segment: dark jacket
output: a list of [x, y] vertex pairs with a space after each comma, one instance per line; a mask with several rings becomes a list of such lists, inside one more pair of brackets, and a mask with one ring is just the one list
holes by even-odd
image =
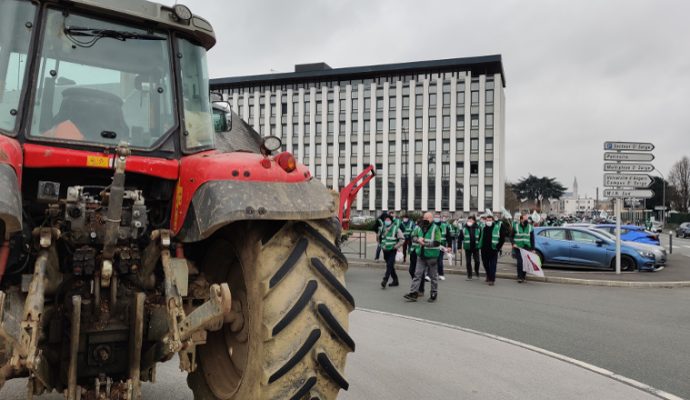
[[[493, 231], [493, 226], [484, 226], [482, 233], [482, 243], [481, 241], [480, 249], [484, 251], [496, 251], [491, 248], [492, 235]], [[499, 233], [499, 240], [497, 246], [497, 250], [500, 250], [505, 242], [507, 234], [507, 228], [506, 224], [502, 223]]]

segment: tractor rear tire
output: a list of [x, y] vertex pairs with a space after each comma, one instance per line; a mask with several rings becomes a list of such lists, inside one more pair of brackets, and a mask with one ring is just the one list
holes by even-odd
[[208, 333], [206, 344], [198, 347], [198, 369], [188, 375], [188, 382], [196, 400], [335, 399], [341, 389], [347, 390], [349, 385], [344, 376], [346, 356], [356, 348], [348, 332], [348, 315], [354, 308], [354, 300], [343, 284], [348, 262], [335, 243], [340, 234], [340, 225], [332, 220], [302, 222], [239, 222], [223, 229], [205, 250], [205, 256], [200, 269], [211, 283], [228, 282], [233, 296], [233, 309], [240, 317], [227, 323], [220, 331]]

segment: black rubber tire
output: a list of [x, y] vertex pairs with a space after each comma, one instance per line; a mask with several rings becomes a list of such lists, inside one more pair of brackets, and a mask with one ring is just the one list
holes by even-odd
[[[233, 299], [242, 298], [242, 286], [246, 292], [243, 308], [245, 314], [243, 340], [246, 333], [246, 345], [238, 353], [245, 356], [238, 364], [228, 346], [228, 335], [234, 335], [226, 324], [225, 330], [209, 334], [207, 343], [198, 349], [198, 369], [188, 376], [188, 383], [194, 394], [196, 400], [283, 399], [335, 399], [341, 389], [347, 390], [349, 385], [344, 376], [346, 356], [356, 348], [354, 342], [348, 333], [348, 315], [354, 308], [354, 300], [343, 284], [348, 262], [335, 243], [340, 234], [339, 224], [326, 221], [306, 222], [238, 223], [225, 229], [209, 247], [205, 262], [201, 269], [212, 282], [222, 281], [225, 276], [235, 280], [242, 279], [243, 285], [231, 287]], [[226, 262], [233, 252], [240, 263]], [[242, 277], [238, 279], [237, 268], [242, 269]], [[236, 270], [227, 274], [218, 270]]]
[[[635, 260], [631, 257], [627, 255], [623, 254], [621, 257], [621, 271], [634, 271], [637, 269], [637, 265]], [[614, 257], [611, 262], [611, 270], [615, 271], [616, 267], [616, 258]], [[624, 266], [629, 265], [629, 268]]]

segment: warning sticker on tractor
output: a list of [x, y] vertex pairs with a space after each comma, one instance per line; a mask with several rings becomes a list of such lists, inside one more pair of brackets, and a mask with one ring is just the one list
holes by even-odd
[[110, 164], [110, 160], [109, 157], [97, 156], [87, 156], [87, 161], [86, 163], [88, 167], [105, 168], [109, 168]]

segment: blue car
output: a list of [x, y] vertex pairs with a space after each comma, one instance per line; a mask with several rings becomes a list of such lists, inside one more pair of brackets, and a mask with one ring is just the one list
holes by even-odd
[[[570, 227], [541, 227], [535, 229], [535, 249], [544, 265], [580, 266], [615, 270], [615, 262], [616, 246], [615, 241], [604, 235], [586, 228]], [[655, 267], [655, 254], [647, 249], [641, 249], [622, 243], [621, 248], [621, 269], [631, 271], [636, 269], [654, 271]]]
[[[632, 225], [621, 225], [621, 240], [646, 244], [650, 244], [659, 246], [660, 242], [658, 234], [646, 231], [643, 227]], [[615, 235], [616, 224], [601, 224], [593, 226], [596, 228], [605, 230], [614, 235]]]

